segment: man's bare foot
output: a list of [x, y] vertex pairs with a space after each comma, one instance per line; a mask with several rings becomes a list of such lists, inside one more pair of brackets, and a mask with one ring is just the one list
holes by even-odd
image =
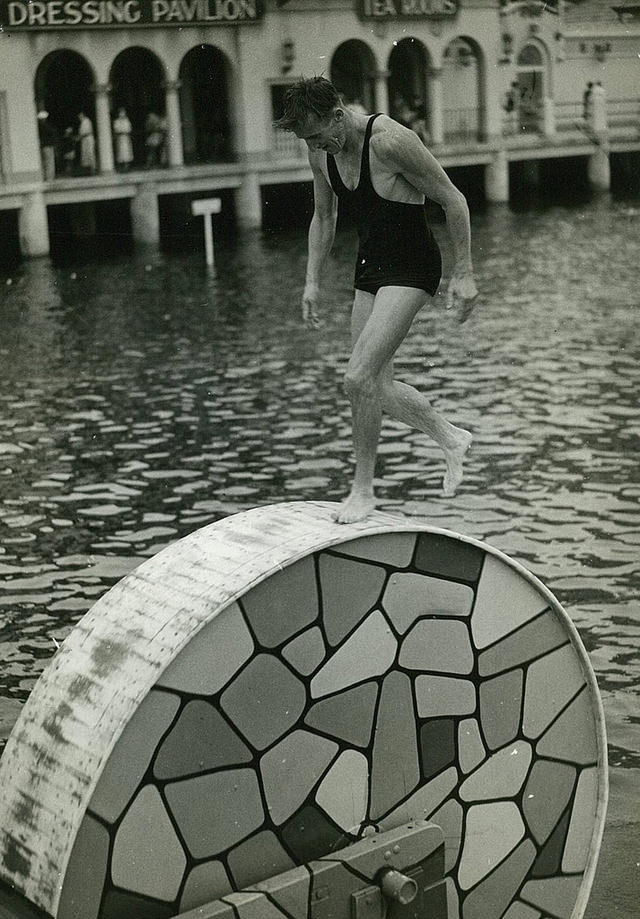
[[345, 524], [357, 522], [366, 518], [375, 509], [375, 496], [371, 493], [360, 494], [356, 492], [352, 492], [345, 500], [335, 515], [336, 522]]
[[463, 478], [463, 463], [465, 455], [471, 445], [473, 438], [471, 433], [463, 429], [456, 429], [455, 441], [452, 446], [445, 450], [446, 470], [443, 481], [443, 496], [450, 497], [454, 495]]

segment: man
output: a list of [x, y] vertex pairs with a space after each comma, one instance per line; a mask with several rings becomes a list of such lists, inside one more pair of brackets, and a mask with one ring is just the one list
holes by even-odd
[[443, 487], [445, 495], [453, 495], [462, 478], [463, 458], [472, 441], [470, 433], [447, 422], [415, 388], [393, 380], [393, 358], [417, 314], [437, 291], [441, 273], [440, 252], [424, 217], [425, 196], [442, 205], [453, 245], [454, 265], [448, 291], [448, 306], [457, 301], [467, 305], [477, 294], [472, 272], [469, 213], [466, 201], [415, 133], [385, 115], [369, 116], [348, 110], [332, 83], [319, 76], [293, 85], [285, 96], [283, 115], [276, 124], [280, 129], [292, 131], [307, 143], [314, 184], [314, 212], [309, 231], [306, 281], [302, 301], [303, 320], [312, 328], [318, 327], [319, 289], [322, 269], [334, 241], [338, 201], [352, 198], [356, 206], [359, 239], [352, 318], [352, 352], [344, 381], [352, 409], [355, 473], [351, 491], [335, 517], [344, 524], [366, 518], [375, 506], [373, 481], [382, 412], [431, 436], [443, 450], [446, 464]]
[[583, 119], [588, 125], [591, 119], [591, 113], [593, 90], [594, 82], [589, 81], [583, 94]]
[[146, 164], [148, 168], [158, 167], [163, 164], [165, 132], [165, 126], [164, 119], [154, 111], [150, 111], [147, 115], [145, 122], [145, 140], [147, 151], [147, 157]]
[[503, 107], [506, 113], [505, 125], [506, 129], [505, 133], [512, 135], [518, 133], [518, 123], [519, 119], [518, 104], [518, 82], [513, 80], [505, 97]]
[[57, 139], [56, 131], [52, 123], [48, 112], [41, 108], [37, 113], [39, 137], [42, 156], [44, 180], [48, 182], [54, 180], [55, 176], [55, 155]]
[[78, 114], [78, 130], [80, 166], [83, 174], [93, 174], [96, 170], [96, 154], [95, 139], [92, 121], [83, 111]]

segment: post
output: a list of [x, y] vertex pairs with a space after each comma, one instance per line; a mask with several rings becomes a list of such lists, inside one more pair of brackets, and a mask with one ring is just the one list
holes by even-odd
[[591, 131], [591, 137], [594, 144], [594, 151], [589, 158], [588, 167], [588, 173], [589, 181], [593, 189], [599, 191], [609, 191], [611, 183], [611, 178], [609, 154], [609, 138], [606, 105], [606, 94], [600, 80], [592, 86], [589, 127]]
[[611, 186], [611, 174], [608, 144], [606, 136], [600, 136], [596, 141], [596, 146], [594, 152], [589, 156], [588, 163], [588, 176], [591, 187], [596, 191], [609, 191]]
[[428, 99], [428, 125], [432, 144], [438, 145], [444, 142], [443, 98], [442, 93], [442, 68], [429, 67], [429, 77], [427, 85]]
[[505, 149], [496, 152], [492, 160], [485, 168], [485, 194], [487, 201], [495, 203], [507, 202], [509, 199], [509, 165]]
[[154, 182], [145, 182], [137, 187], [136, 194], [131, 200], [132, 229], [135, 242], [147, 246], [159, 246], [160, 234], [159, 209], [157, 188]]
[[194, 200], [191, 207], [193, 216], [203, 215], [204, 219], [205, 249], [206, 262], [215, 274], [214, 248], [213, 239], [212, 214], [221, 212], [221, 198], [206, 199]]
[[373, 111], [380, 112], [389, 113], [388, 85], [389, 70], [376, 70], [373, 74], [374, 104]]
[[243, 229], [259, 228], [262, 223], [262, 204], [260, 183], [258, 173], [250, 170], [243, 176], [241, 185], [236, 192], [236, 208], [238, 223]]
[[92, 87], [95, 94], [96, 114], [96, 128], [98, 152], [98, 164], [100, 173], [114, 173], [114, 161], [111, 124], [110, 120], [109, 101], [111, 86], [107, 84], [99, 84]]
[[50, 250], [50, 244], [48, 226], [47, 211], [42, 191], [35, 191], [24, 196], [22, 208], [19, 213], [19, 234], [22, 254], [26, 257], [32, 257], [48, 255]]
[[215, 268], [214, 261], [213, 235], [212, 226], [212, 217], [211, 213], [204, 214], [204, 224], [205, 246], [206, 261], [207, 265]]
[[169, 166], [180, 166], [184, 164], [184, 159], [178, 91], [180, 87], [180, 81], [166, 81], [165, 86], [165, 105], [167, 124], [166, 142], [167, 146], [167, 157]]
[[543, 131], [545, 136], [550, 138], [555, 136], [556, 132], [555, 104], [553, 99], [547, 96], [543, 99]]

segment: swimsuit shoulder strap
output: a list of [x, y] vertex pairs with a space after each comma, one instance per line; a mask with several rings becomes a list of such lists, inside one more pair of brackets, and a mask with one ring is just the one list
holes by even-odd
[[[361, 157], [360, 172], [360, 176], [357, 188], [362, 188], [364, 178], [368, 186], [371, 184], [370, 178], [369, 155], [369, 144], [374, 121], [378, 117], [380, 113], [371, 115], [367, 123]], [[327, 153], [326, 158], [327, 170], [331, 186], [333, 190], [338, 196], [346, 194], [354, 194], [344, 184], [341, 177], [334, 158], [332, 154]]]
[[330, 183], [335, 194], [339, 196], [347, 192], [346, 186], [343, 183], [336, 165], [334, 155], [327, 153], [326, 158], [327, 169]]
[[371, 116], [368, 121], [366, 127], [361, 160], [360, 177], [358, 187], [363, 186], [363, 180], [366, 180], [367, 184], [371, 185], [369, 154], [369, 147], [374, 121], [379, 117], [380, 112]]

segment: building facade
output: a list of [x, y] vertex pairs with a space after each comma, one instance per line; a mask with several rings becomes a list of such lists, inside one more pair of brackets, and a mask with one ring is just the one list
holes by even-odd
[[[310, 181], [304, 145], [271, 127], [288, 84], [303, 75], [325, 74], [335, 82], [349, 104], [387, 113], [414, 126], [446, 168], [473, 164], [483, 167], [486, 198], [499, 201], [509, 197], [509, 162], [580, 154], [591, 158], [593, 181], [607, 187], [610, 151], [640, 151], [640, 6], [624, 0], [612, 4], [583, 0], [211, 0], [0, 0], [0, 209], [17, 211], [23, 255], [40, 255], [49, 252], [48, 207], [120, 198], [129, 200], [134, 239], [155, 243], [159, 235], [158, 202], [162, 196], [228, 191], [233, 196], [236, 219], [242, 226], [259, 226], [262, 219], [262, 190], [269, 185]], [[587, 96], [589, 82], [598, 89]]]

